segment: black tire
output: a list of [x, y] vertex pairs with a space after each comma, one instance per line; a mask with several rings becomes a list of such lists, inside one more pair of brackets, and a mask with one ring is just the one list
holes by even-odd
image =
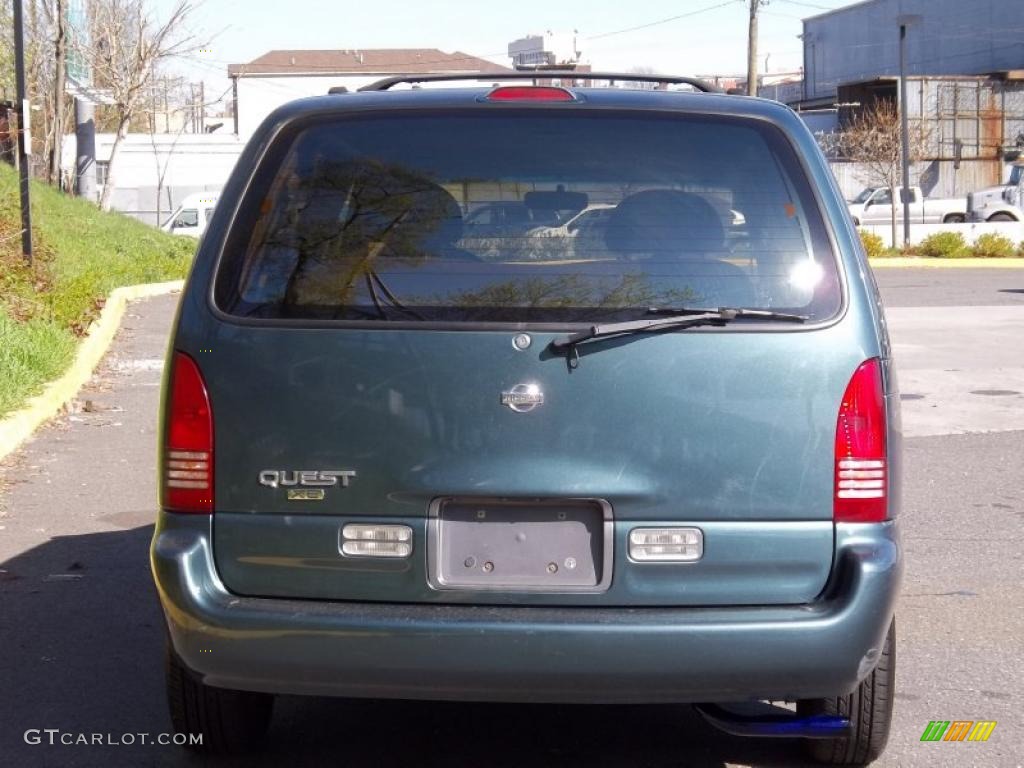
[[890, 734], [895, 688], [895, 620], [893, 620], [875, 668], [852, 693], [840, 697], [797, 701], [797, 712], [802, 715], [827, 714], [849, 717], [853, 731], [850, 738], [814, 740], [807, 741], [808, 751], [814, 760], [824, 765], [856, 766], [866, 765], [877, 759], [884, 750]]
[[943, 223], [962, 223], [966, 222], [966, 215], [957, 213], [955, 214], [949, 214], [944, 217]]
[[1017, 220], [1012, 214], [1004, 212], [994, 214], [986, 220], [992, 222], [1013, 222]]
[[190, 737], [185, 744], [189, 749], [206, 754], [240, 754], [252, 749], [265, 734], [269, 726], [273, 704], [273, 696], [268, 694], [215, 688], [204, 684], [182, 664], [169, 646], [166, 652], [166, 688], [171, 719], [175, 733], [194, 735], [202, 734], [201, 744], [193, 744]]

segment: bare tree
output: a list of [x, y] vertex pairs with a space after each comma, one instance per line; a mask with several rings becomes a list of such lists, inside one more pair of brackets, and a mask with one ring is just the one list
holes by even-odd
[[92, 30], [91, 41], [80, 53], [91, 68], [95, 85], [107, 91], [110, 99], [115, 134], [100, 203], [102, 209], [109, 210], [116, 183], [116, 162], [121, 143], [132, 121], [142, 110], [152, 80], [159, 66], [173, 58], [189, 54], [202, 47], [203, 43], [187, 32], [186, 25], [195, 6], [184, 0], [179, 0], [164, 21], [158, 21], [150, 17], [145, 0], [90, 0]]
[[47, 159], [48, 163], [47, 179], [50, 184], [60, 184], [61, 174], [61, 153], [67, 109], [65, 96], [66, 82], [66, 69], [68, 34], [67, 10], [65, 0], [56, 0], [42, 4], [48, 16], [48, 25], [52, 31], [53, 59], [53, 73], [51, 97], [52, 103], [48, 133], [52, 137]]
[[[70, 110], [64, 94], [65, 67], [67, 40], [66, 0], [22, 0], [25, 12], [25, 62], [27, 89], [33, 108], [33, 156], [41, 158], [43, 162], [33, 163], [32, 171], [52, 184], [60, 181], [60, 148], [64, 125], [68, 122]], [[13, 34], [10, 3], [0, 8], [0, 90], [6, 99], [14, 99], [13, 68]]]
[[[860, 165], [869, 183], [875, 186], [883, 186], [889, 189], [892, 202], [892, 246], [896, 248], [897, 236], [897, 204], [901, 173], [901, 129], [898, 109], [894, 101], [889, 99], [878, 99], [858, 112], [849, 122], [841, 133], [832, 134], [833, 147], [839, 155]], [[928, 145], [929, 135], [924, 120], [912, 121], [909, 137], [909, 151], [910, 163], [922, 158]]]
[[[157, 226], [161, 226], [162, 204], [162, 195], [165, 185], [167, 173], [181, 137], [185, 132], [190, 122], [181, 114], [187, 111], [204, 110], [220, 102], [231, 89], [225, 91], [215, 100], [197, 104], [181, 100], [180, 106], [172, 110], [165, 108], [164, 114], [166, 130], [162, 133], [170, 136], [170, 120], [172, 113], [180, 117], [180, 124], [174, 132], [174, 137], [169, 145], [165, 145], [163, 163], [160, 158], [161, 152], [157, 142], [156, 117], [156, 111], [159, 107], [155, 105], [150, 122], [150, 141], [153, 153], [157, 176], [156, 197], [156, 218]], [[181, 79], [175, 79], [176, 88], [180, 93], [181, 85]], [[164, 97], [166, 105], [167, 91], [165, 87]], [[155, 97], [152, 102], [157, 103]], [[168, 205], [170, 209], [170, 199]]]

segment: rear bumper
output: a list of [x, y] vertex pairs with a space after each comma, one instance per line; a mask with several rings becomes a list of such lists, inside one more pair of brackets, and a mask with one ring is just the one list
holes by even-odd
[[498, 701], [599, 702], [725, 702], [755, 699], [796, 699], [836, 695], [851, 690], [872, 667], [892, 617], [902, 566], [896, 523], [836, 526], [837, 561], [827, 591], [817, 601], [803, 606], [695, 608], [603, 608], [344, 603], [239, 597], [229, 593], [219, 581], [212, 558], [209, 517], [176, 515], [158, 525], [151, 552], [154, 575], [176, 653], [187, 666], [212, 686], [281, 693], [374, 697]]

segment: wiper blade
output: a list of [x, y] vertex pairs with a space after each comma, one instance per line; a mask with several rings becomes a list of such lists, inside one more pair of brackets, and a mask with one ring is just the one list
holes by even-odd
[[723, 326], [736, 319], [744, 317], [804, 323], [808, 318], [804, 316], [766, 310], [722, 307], [718, 308], [690, 308], [686, 307], [666, 308], [650, 307], [646, 314], [666, 315], [660, 318], [593, 325], [588, 329], [550, 342], [550, 348], [557, 352], [569, 350], [570, 367], [575, 368], [579, 361], [577, 345], [596, 339], [639, 333], [681, 329], [709, 325]]
[[647, 309], [646, 314], [653, 315], [690, 316], [688, 315], [718, 314], [729, 319], [744, 317], [804, 323], [809, 319], [807, 316], [757, 309], [730, 307], [709, 308], [695, 307], [651, 307]]
[[623, 322], [593, 325], [588, 329], [550, 342], [551, 349], [557, 351], [574, 349], [578, 344], [596, 339], [629, 334], [675, 329], [682, 329], [704, 325], [724, 325], [734, 318], [732, 314], [715, 310], [700, 314], [675, 315], [656, 319], [627, 321]]

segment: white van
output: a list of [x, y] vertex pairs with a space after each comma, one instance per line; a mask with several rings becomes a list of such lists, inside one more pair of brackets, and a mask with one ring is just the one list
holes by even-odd
[[160, 229], [171, 234], [189, 236], [198, 238], [204, 233], [216, 203], [219, 198], [220, 192], [203, 192], [186, 196], [181, 204], [163, 224]]

